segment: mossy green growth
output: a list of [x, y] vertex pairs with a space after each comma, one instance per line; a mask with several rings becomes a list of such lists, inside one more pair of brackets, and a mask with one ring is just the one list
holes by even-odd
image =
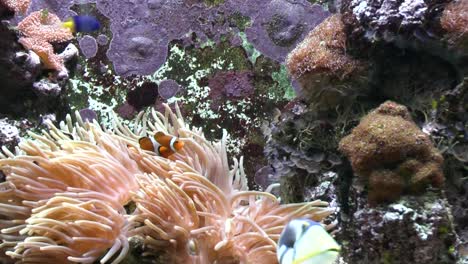
[[294, 90], [291, 84], [291, 81], [288, 75], [286, 67], [283, 64], [280, 69], [281, 70], [277, 72], [273, 72], [271, 75], [273, 79], [277, 84], [272, 92], [277, 94], [281, 96], [276, 96], [287, 100], [289, 100], [294, 99], [296, 95]]
[[85, 83], [82, 83], [80, 80], [76, 79], [70, 79], [71, 92], [67, 92], [67, 99], [69, 100], [70, 104], [73, 109], [71, 110], [79, 110], [87, 107], [88, 106], [88, 102], [87, 98], [89, 98], [88, 88], [87, 90]]
[[224, 3], [224, 0], [204, 0], [204, 3], [208, 6], [216, 6], [220, 4]]
[[438, 231], [439, 235], [443, 235], [441, 236], [448, 234], [450, 232], [450, 228], [446, 226], [442, 226], [438, 228]]
[[245, 50], [252, 64], [255, 64], [257, 59], [261, 54], [258, 50], [256, 50], [252, 43], [249, 42], [245, 33], [243, 32], [239, 32], [238, 34], [239, 36], [242, 40], [242, 46]]
[[389, 251], [385, 251], [384, 253], [383, 251], [381, 262], [383, 264], [390, 264], [394, 263], [392, 261], [392, 257]]
[[41, 20], [43, 21], [47, 20], [49, 14], [49, 10], [46, 8], [44, 9], [42, 9], [41, 12]]
[[451, 245], [448, 250], [449, 255], [450, 254], [454, 254], [456, 250], [455, 246], [453, 245]]
[[91, 73], [86, 60], [80, 58], [79, 64], [84, 65], [83, 75], [77, 75], [78, 77], [71, 78], [69, 81], [69, 86], [70, 88], [67, 93], [67, 98], [70, 103], [70, 111], [78, 111], [85, 108], [89, 108], [97, 113], [100, 123], [107, 128], [112, 128], [112, 116], [117, 106], [122, 104], [126, 100], [127, 84], [120, 77], [116, 76], [110, 84], [97, 84], [102, 76]]
[[249, 16], [244, 16], [240, 13], [239, 12], [235, 12], [235, 13], [229, 16], [228, 19], [229, 20], [231, 25], [236, 26], [239, 30], [243, 32], [246, 28], [251, 26], [252, 22]]
[[214, 43], [210, 42], [210, 44], [200, 49], [188, 48], [184, 49], [179, 45], [175, 43], [172, 44], [170, 50], [170, 54], [165, 64], [157, 71], [153, 77], [157, 79], [164, 79], [166, 78], [175, 80], [184, 86], [189, 86], [192, 79], [200, 79], [217, 71], [236, 70], [240, 71], [245, 70], [250, 70], [252, 66], [247, 59], [245, 51], [240, 47], [231, 47], [228, 42], [222, 42], [217, 45]]

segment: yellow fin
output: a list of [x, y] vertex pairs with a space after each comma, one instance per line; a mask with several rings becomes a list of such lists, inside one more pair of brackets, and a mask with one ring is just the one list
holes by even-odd
[[64, 28], [68, 28], [70, 31], [74, 33], [75, 31], [75, 25], [73, 21], [73, 20], [70, 19], [70, 20], [63, 22], [62, 25]]

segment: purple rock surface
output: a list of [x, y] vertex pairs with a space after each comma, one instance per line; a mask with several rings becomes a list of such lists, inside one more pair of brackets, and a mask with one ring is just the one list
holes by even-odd
[[97, 43], [102, 46], [103, 46], [107, 44], [108, 44], [109, 39], [106, 35], [100, 34], [96, 39]]
[[86, 108], [79, 111], [80, 117], [81, 117], [83, 121], [88, 122], [93, 122], [93, 120], [97, 120], [97, 116], [96, 112], [90, 109]]
[[79, 40], [79, 44], [81, 51], [85, 57], [89, 59], [90, 58], [94, 57], [97, 53], [98, 49], [98, 46], [95, 38], [91, 36], [87, 35], [84, 36], [84, 37]]
[[252, 26], [246, 30], [247, 37], [261, 53], [281, 63], [283, 63], [287, 55], [311, 30], [325, 19], [329, 14], [323, 10], [321, 6], [315, 5], [311, 5], [307, 0], [299, 1], [274, 0], [263, 6], [257, 16]]
[[168, 79], [170, 80], [163, 80], [159, 85], [158, 90], [159, 94], [162, 98], [167, 100], [168, 99], [176, 95], [179, 90], [180, 92], [181, 86], [174, 80]]
[[116, 112], [117, 112], [119, 116], [125, 119], [129, 119], [133, 118], [136, 114], [137, 112], [135, 108], [127, 102], [124, 103], [124, 104], [117, 108]]
[[238, 72], [231, 71], [227, 72], [221, 72], [217, 74], [209, 80], [209, 85], [211, 92], [210, 94], [212, 98], [225, 97], [232, 99], [237, 98], [244, 98], [253, 95], [255, 88], [252, 83], [253, 74], [247, 71], [243, 72]]
[[[328, 16], [328, 12], [318, 5], [312, 4], [306, 0], [227, 0], [223, 3], [215, 6], [208, 6], [198, 1], [192, 4], [188, 1], [156, 0], [115, 1], [111, 0], [88, 0], [84, 1], [62, 0], [33, 0], [30, 11], [35, 11], [46, 7], [63, 19], [75, 14], [70, 8], [73, 4], [96, 3], [97, 10], [110, 20], [110, 29], [113, 35], [107, 56], [112, 62], [117, 74], [127, 76], [134, 74], [146, 75], [154, 73], [166, 61], [168, 50], [168, 44], [174, 40], [181, 40], [187, 44], [193, 44], [197, 47], [200, 43], [195, 43], [188, 37], [189, 33], [195, 34], [199, 42], [203, 42], [210, 39], [218, 43], [223, 35], [236, 34], [237, 30], [230, 25], [228, 17], [237, 14], [250, 18], [252, 22], [252, 27], [246, 29], [247, 39], [261, 52], [266, 56], [282, 63], [289, 52], [318, 24]], [[239, 39], [233, 37], [235, 46], [239, 44]]]

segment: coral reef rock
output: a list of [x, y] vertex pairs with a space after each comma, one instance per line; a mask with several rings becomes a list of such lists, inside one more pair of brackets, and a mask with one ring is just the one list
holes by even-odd
[[27, 53], [23, 52], [19, 44], [17, 44], [15, 34], [9, 30], [8, 26], [2, 23], [0, 27], [0, 78], [2, 82], [0, 89], [0, 113], [9, 113], [18, 111], [16, 108], [18, 104], [18, 100], [23, 100], [27, 95], [27, 91], [40, 73], [40, 62], [38, 56], [32, 52]]
[[338, 188], [340, 182], [338, 175], [342, 162], [341, 157], [337, 156], [336, 146], [338, 142], [335, 138], [335, 132], [332, 125], [328, 124], [326, 120], [318, 119], [315, 111], [309, 109], [305, 110], [305, 105], [299, 102], [291, 102], [283, 111], [279, 121], [271, 123], [271, 130], [265, 133], [271, 133], [263, 151], [270, 165], [259, 170], [255, 176], [255, 182], [263, 188], [271, 184], [281, 182], [280, 191], [282, 200], [286, 202], [296, 202], [306, 200], [321, 199], [333, 204], [337, 202]]
[[2, 118], [4, 119], [0, 119], [0, 147], [4, 146], [12, 150], [14, 146], [18, 144], [19, 140], [19, 131], [17, 127], [13, 124], [6, 118]]
[[339, 235], [344, 245], [342, 255], [347, 263], [390, 263], [394, 264], [413, 263], [441, 264], [455, 263], [454, 248], [456, 238], [451, 222], [451, 218], [448, 202], [435, 193], [429, 193], [424, 196], [405, 196], [397, 203], [371, 208], [367, 204], [364, 197], [358, 198], [355, 205], [357, 207], [353, 214], [342, 222], [342, 229]]
[[[113, 63], [116, 73], [125, 76], [136, 74], [145, 75], [153, 73], [165, 63], [168, 53], [168, 44], [174, 40], [181, 40], [190, 45], [197, 46], [210, 40], [219, 43], [223, 36], [227, 36], [231, 34], [230, 39], [240, 41], [235, 37], [239, 31], [245, 31], [245, 35], [249, 42], [259, 51], [266, 56], [278, 62], [283, 62], [286, 56], [306, 35], [312, 29], [330, 14], [323, 7], [306, 0], [254, 0], [245, 2], [236, 0], [216, 1], [217, 5], [211, 5], [206, 1], [133, 1], [128, 2], [120, 1], [116, 4], [110, 4], [106, 1], [91, 0], [85, 3], [96, 3], [96, 11], [109, 19], [109, 25], [107, 29], [113, 33], [106, 56]], [[34, 11], [47, 8], [62, 18], [69, 17], [75, 13], [70, 8], [77, 2], [70, 0], [60, 1], [33, 1], [29, 10]]]
[[98, 48], [98, 44], [96, 40], [96, 39], [91, 36], [87, 35], [84, 36], [84, 37], [79, 40], [79, 45], [82, 52], [84, 56], [88, 59], [93, 57], [97, 54]]
[[353, 129], [352, 133], [341, 140], [338, 149], [348, 157], [355, 173], [367, 182], [369, 190], [369, 203], [375, 203], [386, 201], [393, 201], [399, 198], [400, 194], [407, 192], [415, 193], [423, 190], [429, 184], [439, 187], [445, 182], [442, 170], [443, 157], [433, 145], [428, 135], [421, 131], [417, 125], [413, 122], [406, 107], [388, 100], [362, 119], [359, 125]]

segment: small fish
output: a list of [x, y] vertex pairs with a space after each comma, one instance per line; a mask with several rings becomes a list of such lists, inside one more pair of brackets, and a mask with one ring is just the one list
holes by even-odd
[[70, 31], [74, 33], [79, 32], [92, 32], [100, 29], [100, 25], [99, 21], [96, 18], [92, 16], [82, 15], [77, 15], [79, 16], [74, 16], [62, 23], [62, 26], [66, 28], [70, 29]]
[[183, 142], [178, 140], [177, 137], [172, 136], [170, 135], [166, 135], [165, 133], [158, 131], [154, 136], [155, 140], [160, 144], [165, 147], [170, 149], [175, 152], [179, 151], [183, 148], [184, 144]]
[[165, 158], [167, 158], [176, 152], [182, 149], [184, 145], [183, 141], [179, 141], [176, 137], [170, 135], [166, 135], [166, 134], [162, 132], [158, 132], [152, 137], [143, 137], [139, 139], [139, 144], [141, 148], [145, 150], [152, 151]]
[[292, 220], [287, 224], [282, 232], [278, 243], [277, 254], [279, 264], [331, 264], [335, 262], [339, 254], [340, 247], [327, 231], [322, 227], [320, 223], [304, 218]]

